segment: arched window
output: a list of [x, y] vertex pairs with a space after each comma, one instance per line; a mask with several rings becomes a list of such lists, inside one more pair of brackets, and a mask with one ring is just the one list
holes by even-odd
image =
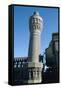
[[38, 25], [38, 18], [36, 18], [36, 22]]
[[31, 79], [33, 79], [33, 71], [31, 69]]
[[37, 76], [39, 79], [39, 67], [37, 70]]
[[20, 64], [18, 64], [18, 68], [20, 68]]
[[18, 67], [16, 66], [18, 65], [14, 64], [14, 68]]

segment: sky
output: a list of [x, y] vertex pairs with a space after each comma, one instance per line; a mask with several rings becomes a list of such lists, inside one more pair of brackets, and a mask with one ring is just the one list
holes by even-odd
[[43, 52], [44, 54], [46, 47], [47, 49], [52, 38], [52, 33], [57, 32], [58, 32], [58, 8], [54, 8], [40, 7], [29, 7], [25, 6], [27, 7], [21, 6], [14, 6], [14, 57], [27, 57], [28, 55], [29, 40], [30, 35], [29, 28], [29, 21], [30, 15], [31, 17], [34, 11], [38, 11], [40, 15], [43, 19], [43, 28], [40, 38], [40, 54], [44, 55], [43, 54]]

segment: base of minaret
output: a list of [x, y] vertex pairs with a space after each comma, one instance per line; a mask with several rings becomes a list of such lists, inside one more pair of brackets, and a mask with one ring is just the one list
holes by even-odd
[[26, 69], [27, 66], [28, 74], [28, 80], [24, 80], [24, 83], [32, 84], [35, 83], [41, 83], [42, 81], [42, 72], [43, 64], [38, 62], [38, 63], [33, 62], [29, 62], [24, 65]]
[[41, 79], [39, 80], [28, 80], [28, 84], [39, 83], [43, 82], [42, 81]]

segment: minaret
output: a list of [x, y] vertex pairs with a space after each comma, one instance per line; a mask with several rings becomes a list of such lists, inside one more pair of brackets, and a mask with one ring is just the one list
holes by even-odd
[[29, 49], [28, 54], [30, 62], [35, 62], [35, 63], [39, 62], [39, 57], [40, 43], [40, 35], [42, 31], [42, 29], [43, 21], [38, 12], [34, 12], [34, 13], [30, 18], [29, 22], [30, 36]]
[[39, 55], [40, 51], [39, 53], [40, 49], [40, 37], [42, 30], [43, 25], [43, 21], [42, 16], [41, 18], [38, 12], [34, 12], [32, 16], [30, 17], [29, 22], [29, 28], [30, 34], [29, 47], [28, 53], [29, 63], [28, 62], [29, 72], [30, 73], [29, 76], [30, 80], [28, 80], [28, 83], [41, 83], [42, 79], [42, 75], [41, 74], [43, 66], [44, 65], [40, 62], [39, 61]]

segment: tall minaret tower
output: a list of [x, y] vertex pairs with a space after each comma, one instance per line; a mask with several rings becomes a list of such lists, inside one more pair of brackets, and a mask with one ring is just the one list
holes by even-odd
[[31, 62], [35, 62], [35, 63], [39, 62], [39, 57], [40, 43], [40, 35], [42, 31], [43, 20], [40, 16], [38, 12], [34, 12], [34, 13], [30, 18], [29, 22], [30, 36], [29, 48], [29, 52], [28, 53], [29, 59]]
[[28, 53], [29, 61], [28, 68], [29, 66], [29, 74], [30, 72], [29, 76], [30, 80], [28, 80], [28, 83], [41, 83], [42, 79], [42, 75], [41, 74], [43, 65], [40, 61], [39, 63], [39, 58], [40, 44], [40, 37], [42, 30], [43, 25], [43, 21], [42, 16], [41, 18], [38, 12], [34, 12], [32, 16], [30, 17], [29, 22], [29, 28], [30, 34], [29, 47]]

